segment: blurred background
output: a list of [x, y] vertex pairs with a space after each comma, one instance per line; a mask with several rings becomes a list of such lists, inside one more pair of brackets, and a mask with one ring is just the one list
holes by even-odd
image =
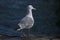
[[[27, 6], [31, 4], [32, 5], [38, 10], [34, 11], [33, 12], [33, 16], [35, 21], [34, 25], [30, 30], [30, 34], [34, 34], [45, 35], [51, 36], [58, 35], [60, 34], [60, 2], [59, 4], [60, 0], [0, 0], [0, 34], [7, 35], [12, 35], [19, 36], [23, 33], [26, 34], [28, 34], [28, 29], [24, 30], [26, 29], [20, 31], [16, 31], [15, 29], [19, 26], [17, 25], [24, 16], [26, 16], [27, 12]], [[22, 33], [20, 32], [22, 31]]]

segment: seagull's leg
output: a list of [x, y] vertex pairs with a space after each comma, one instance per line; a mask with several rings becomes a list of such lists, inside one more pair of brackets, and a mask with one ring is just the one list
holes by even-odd
[[30, 34], [30, 30], [29, 28], [28, 35], [29, 37]]
[[30, 28], [28, 31], [27, 38], [30, 40], [31, 40], [30, 35]]

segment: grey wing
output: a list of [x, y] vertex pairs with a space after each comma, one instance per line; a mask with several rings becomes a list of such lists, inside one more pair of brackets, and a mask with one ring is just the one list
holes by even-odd
[[22, 19], [18, 25], [20, 25], [20, 27], [25, 28], [31, 28], [33, 26], [34, 22], [35, 21], [30, 18], [30, 17], [26, 17]]

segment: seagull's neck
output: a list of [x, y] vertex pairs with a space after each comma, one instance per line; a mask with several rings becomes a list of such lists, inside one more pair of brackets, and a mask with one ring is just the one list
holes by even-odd
[[32, 10], [30, 9], [28, 9], [28, 15], [26, 16], [31, 17], [32, 17]]

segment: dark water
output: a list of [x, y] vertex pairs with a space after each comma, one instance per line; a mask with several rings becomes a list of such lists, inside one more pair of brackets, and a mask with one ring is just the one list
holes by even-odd
[[57, 7], [57, 0], [0, 0], [0, 34], [14, 35], [21, 35], [19, 34], [26, 33], [27, 35], [28, 31], [29, 30], [23, 30], [23, 32], [21, 33], [20, 31], [16, 31], [15, 29], [17, 26], [17, 25], [22, 18], [27, 14], [27, 7], [30, 3], [31, 4], [38, 10], [34, 11], [33, 10], [33, 14], [35, 21], [35, 22], [34, 26], [30, 29], [30, 33], [33, 34], [44, 34], [51, 35], [55, 35], [55, 34], [60, 32], [60, 28], [56, 25], [56, 23], [59, 18], [56, 14], [57, 12], [56, 13]]

